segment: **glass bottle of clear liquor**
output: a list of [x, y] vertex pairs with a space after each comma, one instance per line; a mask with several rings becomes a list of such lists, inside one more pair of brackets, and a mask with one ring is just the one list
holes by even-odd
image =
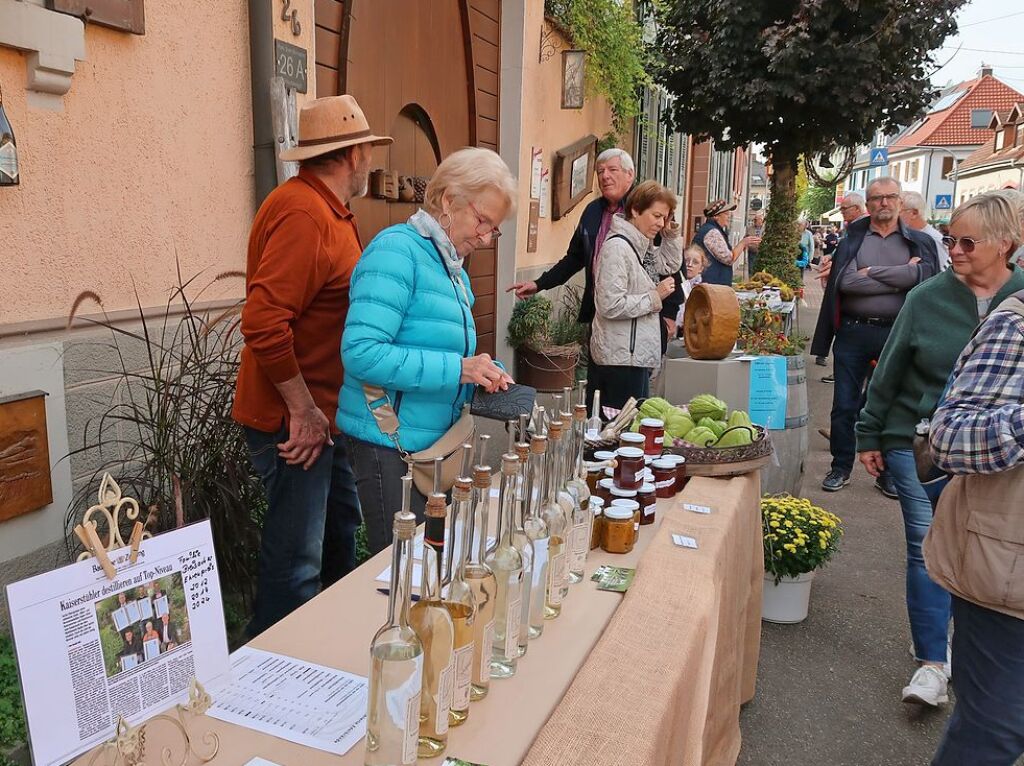
[[560, 615], [566, 576], [566, 540], [569, 524], [565, 511], [560, 503], [559, 492], [562, 485], [561, 469], [563, 460], [562, 443], [562, 421], [555, 420], [550, 423], [548, 429], [548, 446], [543, 485], [544, 500], [540, 509], [540, 516], [546, 526], [548, 534], [548, 568], [545, 589], [544, 619], [554, 619]]
[[490, 664], [490, 674], [492, 678], [507, 678], [515, 675], [519, 653], [518, 643], [521, 614], [521, 593], [523, 574], [522, 556], [513, 543], [513, 516], [519, 459], [516, 454], [508, 453], [502, 456], [501, 480], [499, 494], [499, 513], [500, 519], [498, 537], [494, 550], [488, 554], [486, 562], [495, 575], [497, 588], [495, 602], [495, 626], [492, 658]]
[[487, 696], [490, 682], [490, 664], [494, 639], [495, 598], [497, 586], [495, 576], [485, 562], [490, 498], [491, 469], [484, 461], [488, 437], [482, 434], [479, 438], [478, 459], [474, 469], [472, 500], [471, 536], [465, 567], [465, 577], [473, 592], [476, 602], [477, 612], [474, 624], [474, 647], [471, 692], [471, 700], [477, 701]]
[[519, 458], [519, 468], [517, 478], [516, 500], [514, 510], [513, 542], [523, 559], [523, 576], [521, 594], [521, 612], [518, 642], [518, 656], [521, 657], [527, 653], [529, 638], [529, 617], [533, 575], [534, 543], [525, 532], [525, 521], [528, 509], [527, 490], [527, 466], [530, 454], [529, 438], [527, 432], [529, 415], [522, 415], [519, 430], [520, 440], [515, 446], [516, 453]]
[[473, 591], [465, 577], [465, 561], [469, 543], [472, 480], [471, 476], [472, 444], [464, 444], [462, 469], [452, 491], [452, 507], [449, 524], [449, 544], [447, 550], [447, 572], [444, 602], [452, 618], [455, 628], [454, 660], [455, 664], [455, 675], [452, 701], [449, 717], [450, 726], [459, 726], [468, 719], [469, 714], [474, 644], [473, 630], [476, 616], [476, 603]]
[[[540, 514], [541, 502], [544, 496], [542, 492], [547, 445], [547, 437], [543, 435], [534, 435], [531, 440], [531, 448], [527, 471], [525, 493], [526, 505], [524, 511], [524, 530], [534, 546], [533, 570], [528, 615], [528, 639], [538, 638], [543, 633], [546, 589], [549, 559], [548, 555], [549, 537], [547, 526]], [[541, 408], [537, 424], [543, 419], [543, 408]]]
[[590, 549], [593, 515], [589, 507], [590, 491], [587, 484], [583, 457], [585, 425], [587, 416], [585, 404], [576, 404], [573, 411], [572, 446], [569, 465], [570, 469], [566, 487], [574, 502], [570, 538], [569, 564], [568, 582], [579, 583], [584, 579], [585, 561]]
[[440, 491], [441, 459], [435, 462], [434, 477], [435, 491], [426, 499], [421, 597], [410, 609], [410, 622], [423, 645], [424, 655], [423, 682], [420, 709], [420, 729], [417, 752], [420, 759], [440, 756], [446, 750], [455, 672], [454, 654], [455, 628], [450, 612], [442, 599], [442, 565], [445, 534], [446, 498]]
[[371, 667], [370, 671], [365, 766], [409, 766], [417, 761], [423, 658], [423, 645], [409, 623], [413, 540], [417, 525], [415, 515], [409, 511], [412, 479], [411, 475], [403, 477], [403, 508], [394, 518], [394, 538], [387, 620], [375, 635], [370, 647]]

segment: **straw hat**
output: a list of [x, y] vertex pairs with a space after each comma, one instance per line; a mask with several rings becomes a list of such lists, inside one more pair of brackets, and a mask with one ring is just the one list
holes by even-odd
[[296, 146], [282, 151], [280, 156], [283, 161], [298, 161], [305, 160], [360, 143], [370, 143], [374, 145], [387, 145], [393, 142], [392, 137], [372, 135], [363, 112], [352, 95], [341, 95], [316, 99], [302, 107], [299, 116], [299, 139]]

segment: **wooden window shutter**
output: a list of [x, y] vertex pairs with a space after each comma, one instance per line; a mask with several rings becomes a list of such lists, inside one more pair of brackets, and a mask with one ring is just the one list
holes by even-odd
[[47, 0], [47, 8], [81, 18], [87, 23], [92, 23], [140, 35], [145, 34], [144, 0]]

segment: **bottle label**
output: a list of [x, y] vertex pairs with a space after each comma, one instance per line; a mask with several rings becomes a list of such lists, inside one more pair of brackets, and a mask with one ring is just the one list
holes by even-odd
[[484, 630], [482, 648], [480, 660], [479, 673], [480, 680], [489, 678], [490, 672], [490, 663], [492, 658], [495, 630], [495, 622], [493, 620], [486, 625]]
[[543, 590], [546, 585], [546, 577], [548, 562], [548, 538], [534, 540], [534, 556], [532, 572], [532, 583], [534, 591], [540, 593], [540, 598], [543, 598]]
[[669, 479], [658, 482], [655, 483], [656, 490], [661, 489], [667, 488], [675, 484], [675, 477]]
[[[416, 763], [419, 733], [419, 720], [421, 693], [418, 687], [416, 693], [410, 697], [406, 705], [402, 759], [403, 766], [410, 766]], [[418, 660], [422, 666], [422, 656]]]
[[451, 708], [454, 687], [455, 663], [453, 655], [452, 659], [438, 677], [436, 708], [435, 730], [438, 735], [443, 735], [447, 733], [449, 728], [449, 712]]
[[503, 652], [505, 658], [509, 660], [517, 658], [518, 653], [519, 635], [521, 616], [522, 603], [520, 582], [510, 584], [508, 591], [508, 600]]
[[588, 524], [589, 519], [583, 518], [582, 522], [573, 526], [571, 538], [571, 548], [574, 560], [585, 555], [589, 545]]
[[654, 515], [656, 512], [656, 504], [651, 504], [643, 509], [643, 513], [645, 517]]
[[453, 694], [452, 709], [456, 711], [463, 711], [469, 708], [470, 702], [470, 694], [472, 674], [473, 645], [471, 641], [465, 646], [455, 650], [454, 660], [456, 668], [455, 688]]
[[664, 443], [664, 437], [662, 436], [655, 436], [653, 440], [654, 444], [659, 445], [663, 445]]
[[562, 588], [565, 583], [565, 563], [566, 556], [563, 551], [551, 557], [549, 566], [548, 577], [548, 590], [547, 594], [548, 604], [552, 606], [557, 606], [561, 604], [562, 600]]

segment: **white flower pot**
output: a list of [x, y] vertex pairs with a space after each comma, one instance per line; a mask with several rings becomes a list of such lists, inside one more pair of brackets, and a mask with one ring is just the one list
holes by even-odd
[[807, 618], [812, 581], [814, 573], [810, 572], [793, 577], [783, 577], [776, 585], [773, 574], [765, 573], [764, 580], [762, 610], [762, 619], [769, 622], [787, 624], [798, 623]]

